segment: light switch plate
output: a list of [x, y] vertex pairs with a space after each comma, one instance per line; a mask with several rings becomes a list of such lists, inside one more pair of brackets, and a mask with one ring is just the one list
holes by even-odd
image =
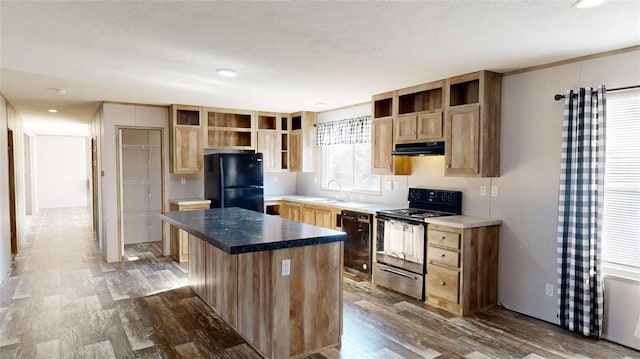
[[483, 186], [485, 185], [481, 186], [480, 187], [480, 196], [484, 197], [487, 196], [487, 186]]
[[491, 197], [498, 197], [498, 186], [491, 186]]

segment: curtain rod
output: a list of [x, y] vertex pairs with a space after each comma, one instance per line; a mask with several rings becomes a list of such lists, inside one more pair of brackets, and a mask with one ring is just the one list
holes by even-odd
[[[607, 92], [612, 92], [625, 90], [637, 88], [640, 88], [640, 85], [632, 85], [634, 86], [630, 86], [622, 87], [618, 88], [606, 89]], [[563, 94], [557, 94], [554, 96], [554, 100], [556, 101], [560, 101], [560, 100], [565, 98], [566, 96]]]

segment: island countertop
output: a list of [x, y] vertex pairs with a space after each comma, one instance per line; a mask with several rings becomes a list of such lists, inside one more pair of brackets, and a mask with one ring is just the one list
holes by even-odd
[[235, 207], [181, 212], [165, 212], [160, 214], [161, 218], [174, 226], [178, 227], [229, 254], [247, 253], [302, 246], [344, 241], [346, 234], [342, 232], [288, 220], [279, 217]]

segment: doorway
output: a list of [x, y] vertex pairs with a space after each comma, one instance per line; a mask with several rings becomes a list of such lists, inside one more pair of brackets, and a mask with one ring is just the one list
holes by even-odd
[[18, 246], [17, 235], [16, 210], [16, 193], [15, 170], [14, 141], [13, 132], [14, 130], [8, 129], [8, 162], [9, 190], [10, 234], [11, 250], [12, 254], [17, 254], [19, 250]]
[[163, 225], [158, 214], [162, 211], [164, 202], [163, 133], [163, 129], [147, 128], [118, 128], [118, 151], [117, 155], [118, 165], [118, 199], [119, 219], [118, 223], [120, 259], [128, 260], [138, 257], [138, 252], [150, 253], [161, 257], [164, 246]]

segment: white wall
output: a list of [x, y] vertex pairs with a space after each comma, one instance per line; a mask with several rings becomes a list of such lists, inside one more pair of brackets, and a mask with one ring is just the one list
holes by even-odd
[[87, 141], [85, 137], [71, 136], [36, 136], [37, 163], [36, 194], [40, 208], [81, 207], [88, 206], [88, 194], [89, 184], [87, 176], [87, 169], [89, 160], [87, 156]]
[[[500, 196], [491, 203], [492, 214], [504, 220], [500, 233], [500, 265], [499, 300], [508, 308], [552, 322], [557, 323], [557, 293], [552, 297], [544, 296], [546, 282], [556, 285], [557, 279], [556, 239], [557, 235], [557, 213], [563, 103], [554, 101], [553, 94], [564, 93], [567, 89], [604, 84], [609, 88], [640, 84], [640, 50], [621, 54], [578, 62], [505, 77], [503, 81], [502, 134], [502, 176], [492, 180], [500, 189]], [[619, 304], [608, 307], [605, 315], [609, 317], [609, 327], [605, 331], [605, 337], [612, 328], [635, 328], [640, 318], [630, 313], [640, 313], [640, 284], [632, 281], [614, 281], [607, 279], [605, 283], [608, 300]], [[636, 336], [629, 330], [624, 333], [616, 332], [613, 339], [627, 345], [640, 349], [640, 329]]]
[[8, 169], [8, 158], [6, 149], [7, 147], [7, 104], [5, 99], [0, 94], [0, 150], [0, 178], [0, 282], [2, 282], [6, 277], [10, 268], [11, 258], [10, 231], [9, 196]]

